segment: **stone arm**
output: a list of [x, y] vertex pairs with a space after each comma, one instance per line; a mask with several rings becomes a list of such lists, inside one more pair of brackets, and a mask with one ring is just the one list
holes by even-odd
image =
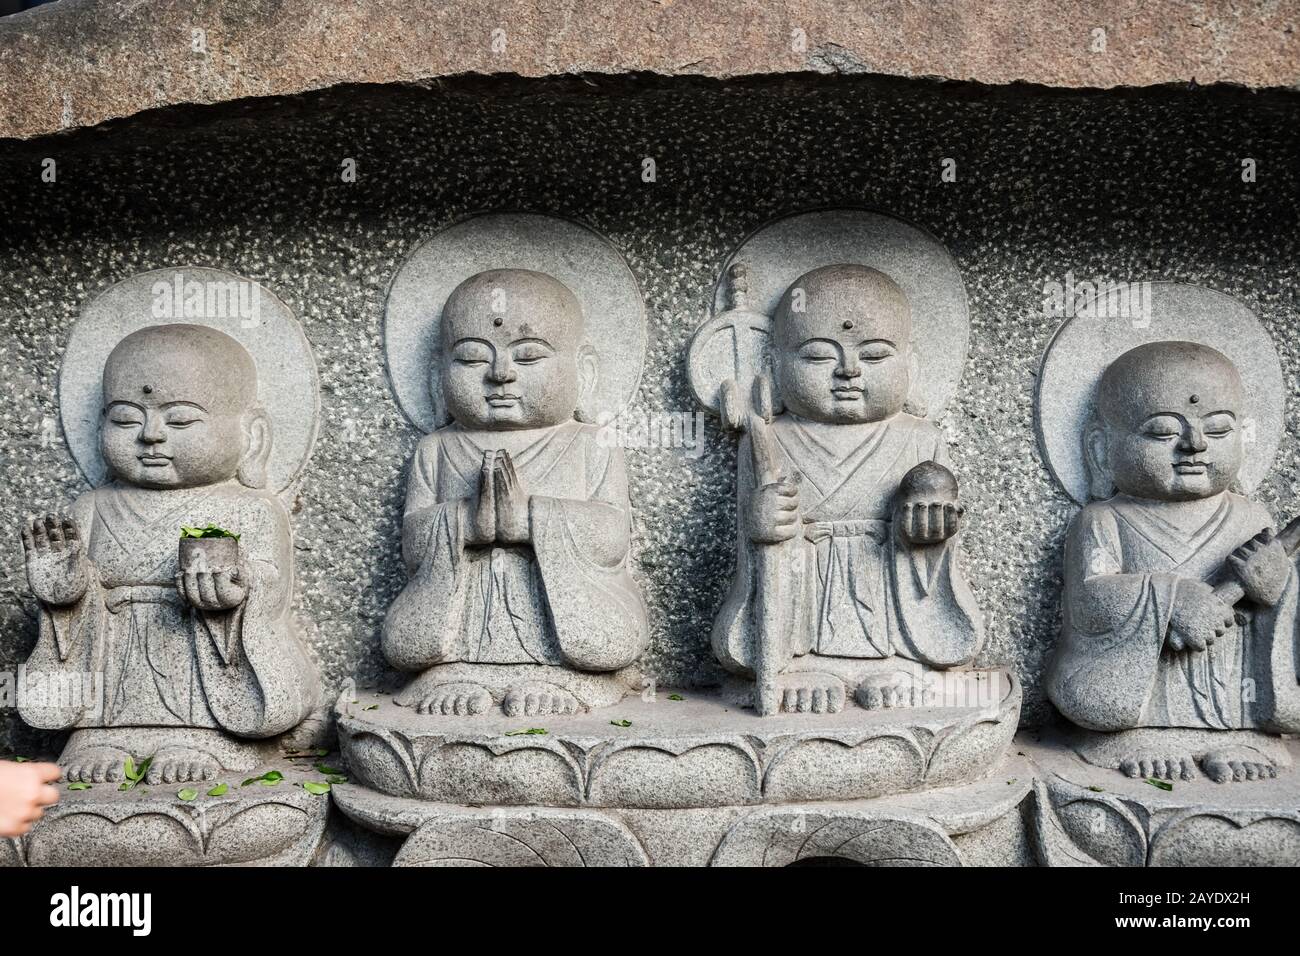
[[[46, 689], [58, 687], [60, 682], [49, 679], [64, 675], [102, 674], [106, 609], [98, 572], [88, 555], [89, 537], [94, 524], [94, 491], [82, 495], [73, 503], [70, 516], [77, 530], [84, 573], [76, 588], [63, 596], [69, 600], [54, 604], [38, 600], [38, 638], [24, 667], [29, 686]], [[38, 729], [56, 730], [76, 726], [93, 702], [47, 698], [24, 693], [19, 709], [25, 722]]]
[[1179, 576], [1171, 573], [1128, 570], [1124, 566], [1115, 515], [1103, 506], [1089, 506], [1075, 520], [1067, 536], [1062, 635], [1047, 675], [1047, 694], [1062, 713], [1076, 724], [1096, 730], [1115, 731], [1142, 726], [1172, 617]]
[[402, 536], [402, 552], [408, 575], [407, 584], [387, 612], [381, 634], [381, 646], [387, 661], [399, 669], [415, 671], [456, 659], [456, 638], [462, 606], [462, 573], [467, 499], [438, 502], [437, 486], [440, 439], [436, 433], [421, 440], [409, 470]]
[[280, 502], [269, 494], [252, 496], [241, 507], [240, 523], [241, 573], [247, 591], [242, 605], [227, 611], [192, 610], [198, 663], [210, 710], [224, 729], [238, 736], [257, 738], [271, 737], [295, 727], [319, 704], [319, 679], [295, 626], [291, 608], [293, 581], [293, 546], [288, 516]]
[[626, 473], [621, 449], [599, 447], [594, 442], [587, 448], [587, 500], [534, 495], [530, 502], [530, 523], [533, 548], [545, 589], [546, 598], [561, 653], [568, 665], [586, 671], [613, 671], [629, 665], [640, 655], [648, 641], [648, 623], [645, 608], [628, 568], [631, 526]]

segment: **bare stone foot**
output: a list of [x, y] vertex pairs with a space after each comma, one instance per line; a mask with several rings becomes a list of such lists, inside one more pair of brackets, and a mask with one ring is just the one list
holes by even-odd
[[842, 710], [846, 697], [846, 690], [843, 681], [834, 675], [822, 672], [809, 671], [783, 673], [777, 678], [776, 687], [781, 711], [788, 713], [836, 713]]
[[197, 782], [215, 779], [223, 770], [221, 764], [211, 755], [199, 750], [177, 746], [161, 748], [152, 758], [146, 777], [146, 782], [150, 785]]
[[1273, 778], [1277, 776], [1277, 769], [1275, 764], [1259, 752], [1249, 748], [1230, 748], [1230, 749], [1211, 751], [1202, 758], [1202, 767], [1208, 777], [1217, 783], [1234, 782], [1241, 782]]
[[860, 706], [873, 710], [877, 709], [919, 707], [933, 704], [933, 694], [927, 691], [922, 683], [905, 674], [883, 674], [866, 678], [857, 688], [855, 697]]
[[529, 681], [511, 687], [506, 693], [502, 705], [505, 714], [512, 717], [576, 714], [581, 708], [580, 703], [572, 693], [552, 683], [539, 681]]
[[117, 748], [106, 746], [93, 746], [64, 755], [60, 762], [64, 780], [68, 782], [95, 783], [116, 783], [125, 779], [125, 762], [129, 754]]
[[1197, 777], [1195, 760], [1189, 754], [1177, 755], [1140, 753], [1123, 757], [1118, 768], [1130, 778], [1191, 781]]
[[469, 716], [482, 714], [492, 706], [491, 696], [487, 689], [479, 685], [466, 682], [454, 682], [435, 686], [421, 699], [415, 703], [415, 709], [419, 714]]

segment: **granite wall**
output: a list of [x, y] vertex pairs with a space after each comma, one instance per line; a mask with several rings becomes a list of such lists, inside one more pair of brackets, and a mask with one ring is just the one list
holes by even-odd
[[[1300, 368], [1297, 224], [1300, 216], [1300, 100], [1293, 94], [1193, 88], [1086, 92], [849, 77], [716, 82], [635, 77], [451, 81], [434, 88], [348, 87], [286, 99], [157, 111], [96, 128], [23, 142], [0, 141], [0, 671], [16, 669], [35, 639], [34, 607], [26, 592], [18, 530], [24, 515], [68, 502], [83, 486], [58, 429], [57, 376], [62, 348], [81, 305], [100, 289], [134, 272], [192, 263], [225, 268], [263, 283], [293, 307], [315, 349], [322, 387], [321, 433], [294, 506], [302, 610], [315, 622], [311, 641], [331, 686], [354, 674], [362, 684], [391, 680], [378, 651], [379, 623], [403, 582], [398, 535], [404, 466], [419, 435], [397, 407], [384, 374], [382, 324], [386, 285], [407, 252], [430, 231], [474, 211], [517, 208], [578, 218], [622, 249], [644, 290], [649, 320], [649, 358], [634, 411], [693, 410], [684, 374], [684, 349], [707, 308], [721, 261], [747, 233], [774, 216], [819, 205], [867, 205], [924, 225], [949, 247], [968, 285], [973, 329], [965, 377], [943, 420], [969, 508], [967, 567], [990, 626], [982, 663], [1011, 665], [1026, 683], [1025, 723], [1049, 719], [1040, 676], [1059, 623], [1060, 543], [1074, 508], [1052, 482], [1035, 445], [1032, 410], [1037, 364], [1058, 320], [1043, 313], [1043, 283], [1075, 277], [1183, 280], [1217, 288], [1249, 303], [1275, 338], [1289, 385]], [[639, 531], [636, 570], [651, 609], [653, 643], [646, 664], [663, 682], [699, 685], [718, 679], [707, 636], [733, 565], [733, 442], [710, 421], [703, 455], [656, 449], [628, 452]], [[1292, 424], [1259, 497], [1280, 516], [1296, 511], [1300, 450]], [[9, 711], [0, 714], [0, 749], [46, 749]], [[956, 160], [956, 182], [940, 181], [943, 158]], [[1242, 159], [1255, 159], [1257, 182], [1242, 182]], [[57, 182], [40, 179], [45, 157], [57, 162]], [[341, 181], [345, 158], [356, 159], [357, 182]], [[657, 181], [642, 181], [645, 157], [656, 160]]]

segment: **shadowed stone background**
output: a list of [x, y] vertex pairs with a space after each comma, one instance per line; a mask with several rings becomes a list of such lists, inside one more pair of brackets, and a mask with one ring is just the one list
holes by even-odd
[[[1038, 361], [1058, 321], [1042, 312], [1043, 283], [1065, 277], [1199, 282], [1243, 299], [1273, 334], [1290, 388], [1300, 367], [1297, 223], [1300, 219], [1300, 102], [1293, 94], [1220, 88], [1087, 92], [850, 77], [731, 81], [634, 77], [450, 81], [438, 87], [345, 87], [291, 98], [152, 112], [102, 127], [22, 142], [0, 140], [0, 670], [15, 670], [36, 638], [17, 530], [24, 515], [68, 503], [83, 486], [59, 431], [56, 386], [62, 348], [83, 301], [115, 281], [142, 270], [193, 264], [224, 268], [264, 283], [293, 308], [315, 350], [322, 387], [321, 433], [293, 508], [301, 607], [315, 621], [311, 641], [331, 688], [353, 674], [364, 684], [391, 679], [378, 652], [379, 623], [403, 581], [398, 535], [405, 466], [419, 435], [394, 404], [382, 359], [382, 314], [387, 283], [411, 247], [440, 226], [474, 211], [518, 208], [582, 219], [622, 249], [645, 293], [649, 330], [648, 361], [634, 411], [693, 410], [684, 374], [685, 347], [706, 310], [721, 262], [749, 231], [783, 213], [828, 204], [868, 205], [926, 226], [951, 250], [968, 287], [973, 328], [965, 376], [943, 420], [968, 506], [967, 568], [990, 627], [982, 664], [1009, 664], [1026, 682], [1026, 724], [1049, 718], [1040, 677], [1059, 622], [1060, 548], [1073, 508], [1043, 467], [1033, 432], [1033, 398]], [[650, 604], [654, 641], [645, 663], [661, 681], [698, 686], [717, 679], [707, 635], [733, 566], [733, 442], [710, 421], [703, 456], [653, 449], [628, 452], [639, 535], [635, 571]], [[1300, 447], [1290, 429], [1259, 498], [1278, 515], [1295, 513]], [[0, 714], [0, 749], [45, 749], [11, 711]], [[58, 160], [57, 184], [39, 180], [44, 156]], [[957, 160], [958, 182], [940, 182], [941, 158]], [[1257, 160], [1258, 183], [1241, 182], [1243, 157]], [[355, 158], [359, 182], [340, 182], [340, 163]], [[641, 181], [641, 160], [656, 159], [658, 182]]]

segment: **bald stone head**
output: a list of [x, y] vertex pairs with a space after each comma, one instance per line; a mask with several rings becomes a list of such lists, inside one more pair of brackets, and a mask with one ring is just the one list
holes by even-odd
[[519, 269], [501, 269], [482, 272], [462, 282], [450, 295], [442, 312], [441, 333], [442, 388], [450, 416], [464, 427], [484, 429], [520, 429], [552, 426], [572, 419], [583, 395], [595, 386], [595, 355], [586, 343], [583, 311], [575, 295], [561, 281], [543, 273]]
[[883, 272], [861, 265], [839, 264], [814, 269], [798, 278], [781, 298], [774, 316], [774, 353], [780, 397], [786, 409], [806, 419], [831, 423], [884, 421], [903, 410], [909, 392], [913, 370], [911, 309], [903, 290]]
[[265, 482], [265, 462], [270, 446], [269, 420], [257, 404], [257, 376], [255, 362], [245, 348], [231, 336], [206, 326], [171, 324], [144, 328], [128, 335], [110, 353], [103, 372], [103, 419], [101, 425], [101, 451], [111, 473], [119, 481], [150, 488], [199, 487], [235, 478], [257, 487]]
[[1167, 341], [1141, 345], [1121, 355], [1105, 370], [1098, 387], [1098, 424], [1086, 441], [1089, 466], [1102, 488], [1094, 488], [1094, 496], [1104, 496], [1105, 487], [1139, 498], [1174, 501], [1208, 498], [1230, 488], [1245, 461], [1242, 434], [1245, 409], [1243, 384], [1236, 366], [1218, 350], [1193, 342]]

